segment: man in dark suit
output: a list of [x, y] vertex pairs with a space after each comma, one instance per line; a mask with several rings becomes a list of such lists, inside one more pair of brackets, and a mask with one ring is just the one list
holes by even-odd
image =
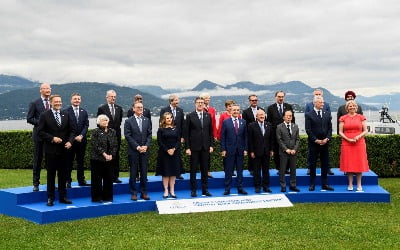
[[286, 166], [289, 166], [290, 170], [290, 190], [297, 192], [301, 191], [296, 187], [296, 172], [297, 154], [300, 140], [299, 135], [299, 129], [297, 124], [292, 123], [292, 111], [288, 110], [284, 114], [284, 122], [278, 125], [276, 131], [276, 138], [280, 148], [279, 156], [281, 165], [279, 174], [280, 178], [281, 192], [286, 192], [286, 185], [285, 174]]
[[[246, 122], [248, 129], [250, 124], [256, 121], [256, 115], [258, 110], [265, 110], [258, 106], [258, 99], [257, 95], [253, 94], [251, 96], [250, 94], [248, 98], [249, 104], [250, 106], [246, 109], [244, 109], [242, 113], [242, 117]], [[252, 157], [248, 157], [248, 169], [251, 175], [252, 174], [253, 176], [253, 169], [254, 169], [253, 165], [254, 165]]]
[[232, 176], [235, 166], [237, 174], [236, 184], [239, 194], [247, 195], [247, 193], [243, 187], [243, 162], [248, 150], [247, 131], [246, 120], [239, 118], [240, 110], [239, 105], [235, 104], [232, 107], [232, 112], [231, 119], [227, 119], [223, 121], [221, 129], [221, 136], [220, 140], [221, 148], [221, 155], [225, 158], [224, 165], [224, 169], [225, 175], [224, 184], [225, 188], [224, 195], [229, 195], [232, 181]]
[[275, 136], [274, 136], [272, 127], [271, 123], [265, 121], [265, 113], [263, 109], [258, 109], [256, 115], [256, 121], [248, 125], [248, 134], [249, 154], [249, 158], [253, 159], [254, 166], [253, 171], [255, 190], [256, 194], [261, 192], [261, 185], [264, 192], [272, 192], [269, 187], [270, 181], [269, 167], [270, 163], [270, 157], [273, 156], [273, 145]]
[[322, 96], [316, 96], [313, 101], [314, 105], [314, 109], [309, 112], [305, 114], [305, 124], [306, 132], [308, 136], [308, 147], [310, 147], [309, 151], [311, 155], [310, 158], [310, 184], [309, 191], [314, 191], [315, 189], [316, 165], [318, 156], [320, 158], [321, 166], [321, 181], [323, 190], [328, 190], [333, 191], [334, 189], [328, 185], [328, 180], [327, 175], [329, 164], [329, 141], [331, 140], [332, 132], [332, 121], [331, 113], [323, 110], [324, 101]]
[[[137, 93], [134, 97], [132, 107], [132, 109], [129, 109], [127, 112], [127, 116], [128, 118], [134, 115], [134, 104], [137, 102], [143, 103], [143, 99], [142, 95], [138, 94]], [[151, 114], [150, 110], [144, 107], [143, 110], [143, 116], [149, 119], [151, 123]]]
[[121, 183], [121, 180], [119, 180], [120, 158], [119, 154], [121, 142], [121, 126], [123, 114], [123, 110], [121, 106], [115, 104], [117, 93], [113, 90], [108, 90], [106, 96], [107, 103], [102, 105], [98, 108], [97, 117], [101, 114], [105, 114], [110, 118], [108, 127], [113, 128], [116, 132], [118, 143], [118, 147], [116, 157], [112, 160], [113, 170], [113, 183]]
[[53, 206], [55, 197], [55, 177], [57, 172], [58, 181], [59, 203], [69, 204], [73, 203], [67, 199], [66, 184], [66, 174], [67, 168], [66, 164], [67, 150], [70, 149], [75, 138], [75, 134], [67, 112], [61, 110], [62, 103], [60, 95], [52, 95], [50, 98], [51, 109], [44, 112], [40, 115], [38, 129], [38, 135], [44, 142], [44, 149], [46, 162], [47, 176], [47, 195], [48, 197], [47, 206]]
[[87, 141], [86, 135], [88, 130], [89, 124], [88, 115], [87, 111], [80, 106], [81, 102], [81, 97], [79, 93], [73, 93], [71, 96], [71, 106], [66, 109], [72, 124], [74, 130], [77, 136], [76, 136], [71, 148], [68, 152], [67, 163], [67, 188], [70, 188], [72, 180], [71, 175], [74, 160], [76, 159], [77, 165], [77, 178], [79, 186], [88, 186], [84, 174], [84, 161], [86, 149]]
[[[315, 108], [313, 102], [310, 102], [306, 104], [304, 112], [304, 115]], [[321, 89], [315, 89], [313, 92], [313, 97], [318, 96], [322, 96], [323, 98], [323, 90]], [[307, 159], [307, 175], [311, 174], [310, 173], [310, 152], [308, 152]], [[326, 103], [325, 101], [323, 108], [324, 111], [332, 112], [331, 111], [329, 103]], [[329, 165], [328, 174], [330, 175], [334, 175], [333, 171], [329, 168], [331, 167]]]
[[149, 119], [143, 116], [143, 104], [137, 101], [134, 105], [134, 115], [126, 120], [124, 126], [124, 132], [125, 138], [128, 144], [128, 158], [130, 169], [130, 177], [129, 182], [131, 194], [131, 200], [135, 201], [137, 200], [137, 196], [136, 179], [138, 171], [140, 171], [140, 198], [147, 200], [151, 200], [147, 193], [147, 176], [150, 146], [152, 138], [152, 127]]
[[[181, 139], [181, 143], [185, 142], [184, 141], [183, 131], [184, 121], [184, 112], [182, 108], [178, 107], [179, 103], [179, 97], [176, 95], [170, 95], [169, 98], [169, 106], [163, 107], [160, 112], [160, 120], [161, 118], [165, 112], [170, 112], [173, 116], [174, 123], [178, 131], [178, 133]], [[185, 171], [183, 164], [181, 164], [180, 176], [179, 174], [176, 179], [184, 179], [182, 175], [183, 173], [184, 175]]]
[[[290, 110], [294, 113], [293, 114], [292, 123], [296, 123], [295, 122], [294, 112], [292, 106], [289, 104], [284, 102], [285, 95], [284, 91], [280, 90], [275, 93], [275, 96], [276, 102], [267, 107], [267, 122], [269, 122], [272, 124], [274, 136], [276, 133], [276, 129], [277, 125], [283, 122], [283, 115], [285, 111]], [[274, 151], [274, 161], [276, 169], [279, 171], [280, 167], [279, 148], [279, 146], [275, 138], [275, 140], [273, 149]], [[288, 173], [288, 170], [286, 170], [286, 173]]]
[[203, 111], [204, 107], [204, 100], [200, 97], [196, 97], [195, 102], [196, 110], [187, 115], [186, 117], [184, 129], [184, 137], [186, 149], [186, 153], [190, 158], [190, 178], [191, 196], [196, 198], [197, 194], [196, 189], [197, 189], [196, 174], [198, 166], [200, 165], [202, 191], [202, 195], [208, 196], [212, 196], [208, 189], [208, 163], [210, 155], [213, 151], [213, 147], [212, 147], [214, 139], [213, 134], [211, 118], [209, 114]]
[[33, 191], [39, 191], [41, 165], [43, 158], [43, 152], [44, 142], [38, 137], [38, 133], [37, 126], [38, 128], [40, 114], [46, 110], [50, 110], [50, 105], [49, 98], [51, 94], [51, 86], [47, 83], [41, 83], [40, 89], [41, 97], [38, 99], [30, 103], [28, 112], [27, 117], [27, 122], [33, 125], [33, 130], [32, 134], [34, 146], [33, 172]]

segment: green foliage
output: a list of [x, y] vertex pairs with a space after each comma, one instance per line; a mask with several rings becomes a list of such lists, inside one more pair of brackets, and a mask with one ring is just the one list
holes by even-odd
[[[400, 160], [400, 135], [381, 136], [376, 135], [366, 137], [367, 145], [367, 151], [370, 168], [381, 177], [400, 176], [400, 170], [399, 166]], [[28, 131], [2, 131], [0, 134], [0, 156], [2, 160], [1, 168], [9, 169], [18, 168], [32, 168], [33, 142], [31, 138], [32, 132]], [[340, 149], [341, 139], [337, 136], [333, 136], [330, 146], [331, 167], [339, 167], [340, 155]], [[298, 161], [298, 167], [306, 167], [307, 157], [308, 151], [307, 136], [301, 136]], [[211, 155], [211, 167], [212, 171], [222, 171], [223, 169], [219, 143], [215, 143], [214, 151]], [[149, 171], [155, 171], [157, 163], [157, 155], [158, 147], [156, 138], [153, 138], [152, 144], [150, 150]], [[128, 171], [129, 168], [127, 156], [127, 143], [123, 138], [120, 152], [121, 166], [121, 171]], [[189, 171], [189, 158], [186, 156], [184, 148], [182, 148], [182, 158], [185, 169]], [[90, 130], [89, 133], [89, 141], [86, 156], [86, 167], [89, 168], [90, 146]], [[272, 160], [271, 162], [271, 168], [274, 168]]]

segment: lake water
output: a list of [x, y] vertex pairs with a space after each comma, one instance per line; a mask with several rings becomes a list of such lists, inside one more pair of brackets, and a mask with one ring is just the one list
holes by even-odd
[[[27, 123], [26, 120], [4, 120], [0, 122], [0, 130], [4, 131], [5, 130], [32, 130], [32, 125]], [[304, 113], [295, 113], [296, 122], [299, 126], [300, 130], [300, 134], [305, 134]], [[379, 120], [380, 116], [379, 111], [365, 111], [364, 114], [367, 118], [367, 120]], [[153, 137], [157, 134], [159, 119], [159, 117], [153, 116], [152, 119], [153, 129], [152, 127]], [[336, 135], [336, 112], [332, 112], [332, 117], [333, 131]], [[96, 128], [96, 118], [89, 118], [89, 128], [92, 129]], [[400, 111], [389, 112], [393, 119], [400, 120]], [[123, 124], [127, 118], [124, 118], [122, 122], [122, 131], [123, 129]], [[123, 130], [122, 133], [123, 135]]]

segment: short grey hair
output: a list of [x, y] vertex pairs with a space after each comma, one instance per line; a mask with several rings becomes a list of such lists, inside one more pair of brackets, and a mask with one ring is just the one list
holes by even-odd
[[97, 118], [97, 125], [99, 125], [101, 120], [105, 120], [109, 121], [110, 120], [108, 116], [104, 114], [100, 114]]

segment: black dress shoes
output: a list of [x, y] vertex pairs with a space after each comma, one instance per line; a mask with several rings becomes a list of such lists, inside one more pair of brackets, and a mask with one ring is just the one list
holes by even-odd
[[290, 172], [291, 171], [287, 170], [285, 172], [286, 176], [288, 174], [290, 174]]
[[289, 187], [290, 191], [299, 192], [301, 191], [296, 187], [290, 187], [290, 189]]
[[255, 193], [260, 193], [261, 192], [261, 188], [260, 187], [256, 187], [258, 188], [255, 188]]
[[113, 180], [114, 183], [118, 183], [118, 184], [123, 182], [117, 178]]
[[140, 197], [141, 199], [146, 200], [150, 200], [150, 197], [146, 194], [141, 194]]
[[78, 182], [79, 186], [89, 186], [91, 185], [87, 183], [86, 180], [82, 180], [84, 181]]
[[177, 178], [177, 179], [182, 180], [185, 178], [181, 175], [180, 174]]
[[248, 193], [243, 189], [239, 189], [238, 192], [238, 194], [247, 195]]
[[191, 197], [197, 197], [197, 195], [196, 191], [191, 191]]
[[45, 205], [49, 206], [53, 206], [54, 205], [54, 201], [52, 199], [48, 199], [47, 204]]
[[60, 203], [67, 204], [72, 204], [72, 201], [66, 198], [63, 198], [59, 200]]
[[204, 191], [203, 190], [202, 195], [206, 196], [210, 197], [208, 196], [212, 196], [212, 195], [209, 191]]
[[264, 187], [263, 190], [263, 192], [270, 193], [272, 193], [272, 190], [270, 188], [266, 187]]
[[71, 183], [69, 182], [66, 183], [66, 188], [71, 188]]
[[310, 185], [309, 187], [309, 191], [315, 191], [315, 185]]
[[39, 186], [38, 185], [34, 185], [33, 188], [33, 190], [34, 192], [38, 192], [39, 190]]
[[133, 201], [137, 201], [137, 195], [136, 194], [132, 194], [131, 197], [132, 202]]
[[330, 191], [334, 191], [334, 188], [328, 185], [323, 185], [322, 188], [324, 190]]
[[172, 195], [171, 193], [171, 198], [176, 199], [178, 197], [176, 195]]
[[281, 192], [286, 192], [286, 187], [281, 187]]
[[225, 190], [223, 194], [224, 195], [230, 195], [230, 191], [229, 190]]
[[334, 175], [334, 173], [330, 168], [328, 171], [328, 175]]

